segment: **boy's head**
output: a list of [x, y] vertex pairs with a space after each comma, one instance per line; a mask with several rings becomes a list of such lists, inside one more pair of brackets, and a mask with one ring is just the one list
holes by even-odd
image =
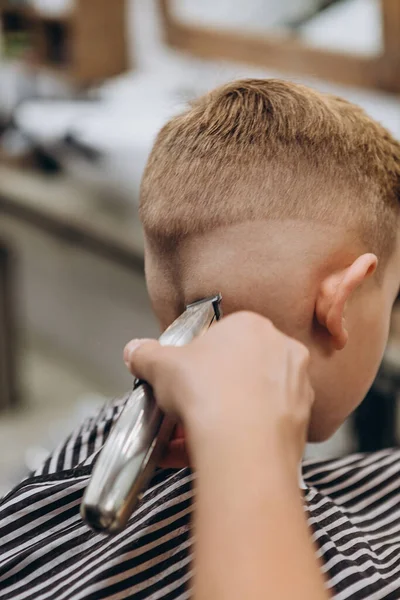
[[141, 214], [146, 240], [146, 273], [150, 297], [163, 329], [192, 301], [221, 291], [224, 314], [241, 309], [253, 310], [270, 318], [279, 329], [303, 342], [311, 352], [310, 373], [316, 396], [309, 437], [315, 441], [327, 438], [364, 397], [376, 374], [387, 339], [391, 311], [400, 283], [400, 244], [398, 238], [400, 187], [400, 146], [387, 131], [357, 107], [337, 97], [324, 95], [296, 84], [275, 80], [245, 80], [226, 85], [204, 96], [185, 113], [171, 120], [159, 133], [144, 174], [141, 193]]

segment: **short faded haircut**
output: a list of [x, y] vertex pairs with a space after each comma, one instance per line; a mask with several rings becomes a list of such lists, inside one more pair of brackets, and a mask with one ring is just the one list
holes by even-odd
[[386, 129], [372, 119], [359, 107], [338, 97], [320, 93], [298, 84], [274, 79], [247, 79], [233, 82], [218, 88], [199, 99], [185, 112], [169, 121], [158, 134], [142, 180], [140, 213], [146, 236], [154, 250], [164, 254], [167, 249], [174, 249], [182, 238], [227, 225], [257, 220], [302, 219], [341, 224], [356, 234], [382, 260], [389, 256], [394, 247], [397, 233], [400, 195], [400, 145]]

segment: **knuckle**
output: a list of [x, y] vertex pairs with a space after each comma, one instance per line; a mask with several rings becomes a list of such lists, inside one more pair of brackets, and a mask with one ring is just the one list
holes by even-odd
[[311, 384], [311, 382], [309, 382], [308, 385], [308, 396], [309, 408], [311, 409], [314, 404], [315, 398], [315, 392]]
[[249, 311], [241, 311], [236, 314], [238, 321], [242, 326], [248, 330], [256, 332], [260, 332], [267, 330], [269, 331], [274, 328], [274, 327], [271, 321], [265, 317], [253, 312]]
[[190, 351], [190, 349], [186, 347], [176, 348], [174, 353], [171, 354], [166, 365], [166, 379], [168, 383], [168, 389], [172, 391], [178, 388], [181, 390], [186, 390], [186, 394], [190, 396], [190, 391], [195, 383], [198, 379], [198, 373], [201, 368], [201, 360], [196, 359], [197, 355]]
[[162, 354], [162, 358], [157, 361], [156, 367], [153, 380], [153, 385], [157, 399], [161, 408], [167, 412], [174, 412], [179, 411], [177, 404], [177, 390], [182, 389], [185, 385], [185, 375], [186, 363], [184, 354], [179, 352], [180, 348], [165, 349]]
[[180, 356], [177, 356], [178, 352], [167, 352], [164, 357], [164, 373], [166, 378], [170, 381], [176, 381], [181, 375], [183, 367], [184, 357]]
[[296, 340], [294, 340], [294, 350], [298, 360], [300, 364], [304, 365], [308, 365], [310, 360], [310, 352], [308, 348], [303, 344], [300, 342]]

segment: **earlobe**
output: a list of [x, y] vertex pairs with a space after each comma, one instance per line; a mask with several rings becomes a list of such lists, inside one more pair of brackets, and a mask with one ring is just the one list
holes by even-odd
[[348, 334], [345, 321], [345, 306], [352, 293], [370, 276], [375, 272], [377, 265], [377, 257], [373, 254], [367, 253], [358, 257], [351, 265], [340, 271], [329, 275], [321, 284], [316, 301], [315, 312], [319, 324], [326, 328], [331, 336], [333, 345], [336, 350], [340, 350], [344, 348], [348, 339]]

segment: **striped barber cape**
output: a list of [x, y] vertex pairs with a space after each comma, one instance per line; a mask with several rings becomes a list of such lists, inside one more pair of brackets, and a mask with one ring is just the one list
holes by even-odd
[[[90, 476], [93, 463], [124, 403], [124, 399], [108, 403], [96, 418], [89, 419], [51, 455], [40, 470], [24, 481], [3, 499], [0, 506], [0, 600], [56, 600], [185, 599], [190, 597], [192, 539], [190, 529], [193, 495], [193, 476], [189, 469], [159, 472], [124, 531], [112, 538], [90, 531], [81, 520], [79, 510], [83, 492]], [[400, 450], [386, 450], [372, 455], [355, 455], [337, 460], [311, 461], [305, 463], [303, 471], [307, 488], [304, 493], [304, 507], [330, 587], [336, 599], [400, 599]]]

